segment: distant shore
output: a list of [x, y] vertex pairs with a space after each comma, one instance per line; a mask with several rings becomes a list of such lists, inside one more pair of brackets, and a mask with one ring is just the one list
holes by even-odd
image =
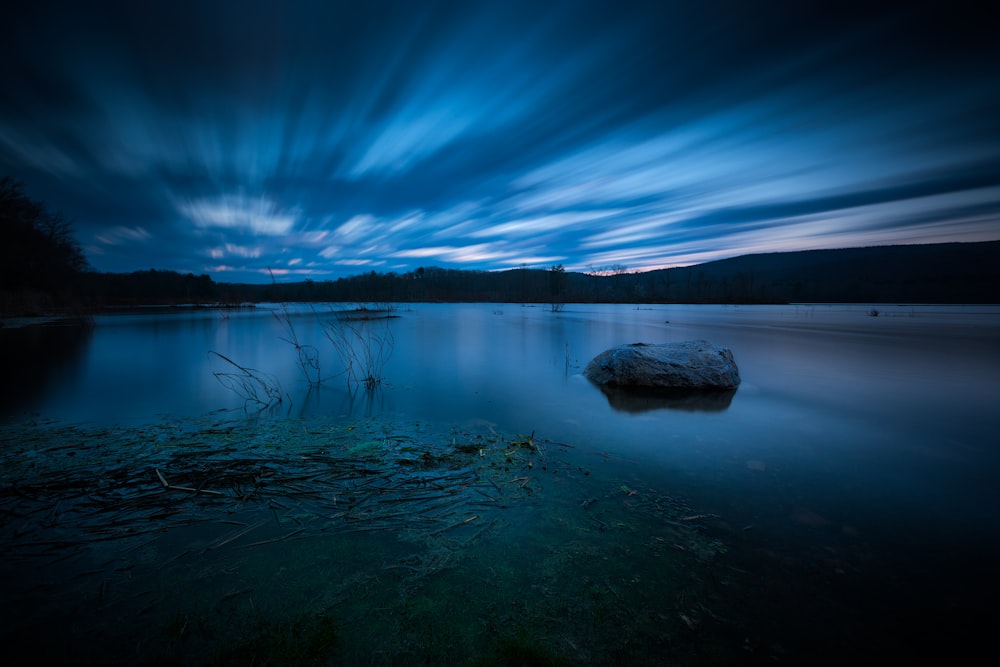
[[26, 316], [0, 317], [0, 329], [18, 329], [27, 327], [44, 326], [80, 326], [92, 324], [92, 320], [89, 316], [69, 315], [44, 315], [40, 316]]
[[230, 304], [226, 303], [191, 303], [189, 304], [159, 304], [137, 305], [133, 304], [106, 306], [92, 311], [60, 313], [56, 312], [39, 315], [14, 314], [10, 315], [0, 314], [0, 328], [14, 329], [32, 326], [75, 325], [91, 324], [93, 315], [102, 314], [127, 313], [160, 313], [197, 310], [251, 309], [257, 306], [253, 303]]

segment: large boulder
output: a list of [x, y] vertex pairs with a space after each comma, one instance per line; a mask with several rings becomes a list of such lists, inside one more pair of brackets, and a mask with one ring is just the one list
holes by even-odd
[[606, 350], [590, 361], [584, 370], [584, 375], [592, 382], [602, 387], [613, 387], [681, 391], [733, 391], [740, 383], [739, 372], [729, 349], [716, 347], [703, 340], [696, 340], [673, 343], [659, 344], [634, 343]]

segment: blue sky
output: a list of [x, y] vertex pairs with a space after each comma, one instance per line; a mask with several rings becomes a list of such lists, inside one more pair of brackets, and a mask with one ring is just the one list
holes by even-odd
[[746, 1], [394, 2], [238, 2], [58, 3], [41, 0], [7, 11], [0, 33], [0, 173], [22, 180], [29, 195], [70, 216], [90, 263], [100, 271], [170, 269], [241, 282], [312, 279], [440, 266], [484, 270], [563, 264], [568, 270], [649, 269], [690, 264], [750, 253], [887, 244], [1000, 240], [1000, 49], [988, 18], [966, 3]]

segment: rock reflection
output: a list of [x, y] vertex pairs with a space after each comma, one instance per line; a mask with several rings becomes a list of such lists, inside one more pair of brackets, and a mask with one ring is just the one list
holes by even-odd
[[668, 409], [692, 412], [719, 412], [727, 410], [737, 390], [702, 390], [640, 389], [607, 385], [599, 387], [614, 410], [630, 413], [640, 413], [663, 409]]

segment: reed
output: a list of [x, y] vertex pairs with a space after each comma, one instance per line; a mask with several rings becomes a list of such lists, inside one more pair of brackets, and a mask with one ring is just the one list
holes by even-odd
[[383, 373], [394, 348], [394, 338], [390, 326], [392, 307], [384, 306], [373, 309], [359, 308], [353, 311], [335, 311], [333, 319], [327, 322], [323, 329], [324, 334], [331, 343], [341, 360], [349, 389], [363, 386], [367, 390], [372, 390], [380, 386], [383, 380]]
[[294, 323], [286, 304], [282, 303], [279, 309], [273, 313], [275, 317], [285, 330], [285, 335], [278, 338], [283, 341], [293, 346], [296, 352], [298, 366], [305, 376], [310, 386], [318, 385], [322, 381], [320, 370], [319, 353], [316, 347], [310, 344], [304, 344], [300, 343]]

